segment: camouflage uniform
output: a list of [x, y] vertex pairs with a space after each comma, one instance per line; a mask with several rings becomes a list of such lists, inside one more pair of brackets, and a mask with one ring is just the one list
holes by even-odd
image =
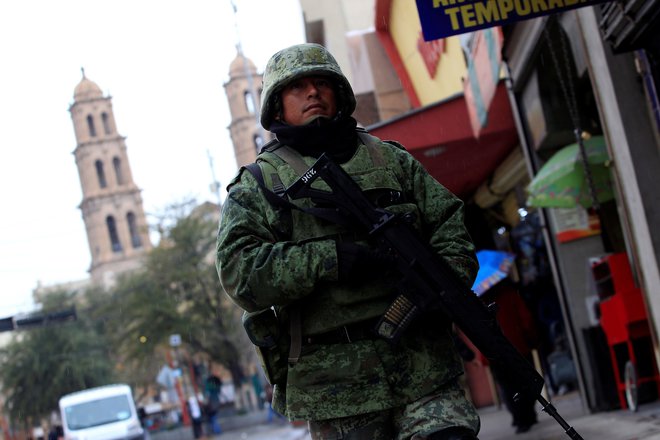
[[[368, 239], [343, 226], [330, 223], [303, 212], [274, 206], [269, 203], [254, 177], [242, 169], [229, 185], [217, 241], [217, 267], [223, 287], [232, 300], [246, 311], [253, 312], [274, 307], [285, 322], [292, 307], [300, 312], [302, 340], [380, 316], [395, 296], [398, 277], [396, 273], [383, 273], [365, 282], [339, 283], [337, 241], [348, 240], [366, 244]], [[435, 396], [434, 404], [426, 407], [439, 417], [429, 425], [429, 432], [456, 424], [478, 431], [479, 421], [473, 407], [455, 387], [456, 379], [462, 372], [462, 365], [451, 340], [448, 323], [440, 316], [429, 313], [413, 323], [396, 346], [374, 337], [348, 342], [304, 345], [300, 359], [286, 371], [286, 379], [275, 384], [273, 407], [291, 419], [320, 421], [364, 414], [367, 419], [381, 411], [402, 411], [400, 421], [405, 426], [407, 417], [422, 409], [415, 404]], [[468, 286], [478, 270], [473, 246], [463, 224], [462, 202], [431, 177], [417, 160], [395, 143], [378, 141], [371, 145], [360, 144], [352, 158], [341, 165], [358, 183], [364, 191], [380, 193], [394, 191], [403, 195], [402, 199], [386, 207], [389, 211], [414, 213], [415, 226]], [[286, 188], [301, 175], [278, 149], [261, 153], [257, 160], [268, 187], [272, 188], [278, 179]], [[343, 79], [338, 93], [340, 108], [352, 112], [355, 104], [350, 85]], [[274, 93], [264, 78], [265, 105], [261, 123], [268, 128], [276, 104], [267, 98]], [[296, 151], [283, 146], [301, 164], [311, 166], [316, 158], [297, 155]], [[288, 53], [289, 64], [280, 62], [284, 69], [301, 58]], [[313, 206], [310, 200], [295, 201], [302, 206]], [[417, 426], [409, 432], [424, 432], [424, 426]], [[318, 181], [314, 184], [324, 190], [324, 182]], [[330, 425], [316, 425], [321, 429], [332, 429]]]

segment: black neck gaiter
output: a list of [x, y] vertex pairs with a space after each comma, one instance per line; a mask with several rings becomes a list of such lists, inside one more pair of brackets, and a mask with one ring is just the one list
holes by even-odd
[[276, 136], [279, 142], [297, 150], [300, 154], [317, 158], [324, 153], [334, 161], [338, 163], [343, 163], [349, 160], [354, 154], [357, 148], [357, 135], [355, 130], [357, 123], [352, 117], [338, 117], [334, 119], [318, 118], [307, 125], [293, 126], [280, 121], [273, 121], [270, 129]]

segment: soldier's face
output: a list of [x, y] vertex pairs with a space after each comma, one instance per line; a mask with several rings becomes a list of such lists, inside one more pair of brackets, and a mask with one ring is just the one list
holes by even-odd
[[282, 90], [281, 95], [283, 111], [282, 112], [282, 119], [290, 125], [304, 125], [319, 117], [333, 118], [337, 111], [335, 92], [332, 84], [330, 80], [321, 76], [308, 76], [296, 80], [290, 83]]

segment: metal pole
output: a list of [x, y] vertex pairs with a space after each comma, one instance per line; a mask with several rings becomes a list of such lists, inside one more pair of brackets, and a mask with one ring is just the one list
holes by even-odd
[[217, 180], [214, 169], [213, 158], [209, 150], [207, 148], [207, 154], [211, 171], [212, 178], [213, 180], [211, 186], [212, 190], [216, 196], [218, 203], [218, 207], [222, 206], [222, 202], [220, 192], [220, 182]]
[[597, 197], [595, 186], [589, 164], [588, 160], [588, 156], [582, 135], [582, 130], [579, 128], [575, 128], [574, 131], [579, 150], [581, 162], [583, 166], [584, 176], [587, 182], [590, 197], [592, 205], [592, 207], [597, 215], [600, 213], [600, 206]]

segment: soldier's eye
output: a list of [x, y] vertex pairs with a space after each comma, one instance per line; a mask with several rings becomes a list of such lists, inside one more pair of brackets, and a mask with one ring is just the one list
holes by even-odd
[[323, 88], [328, 87], [330, 86], [329, 81], [325, 79], [317, 79], [315, 82], [315, 86], [320, 88], [323, 87]]

